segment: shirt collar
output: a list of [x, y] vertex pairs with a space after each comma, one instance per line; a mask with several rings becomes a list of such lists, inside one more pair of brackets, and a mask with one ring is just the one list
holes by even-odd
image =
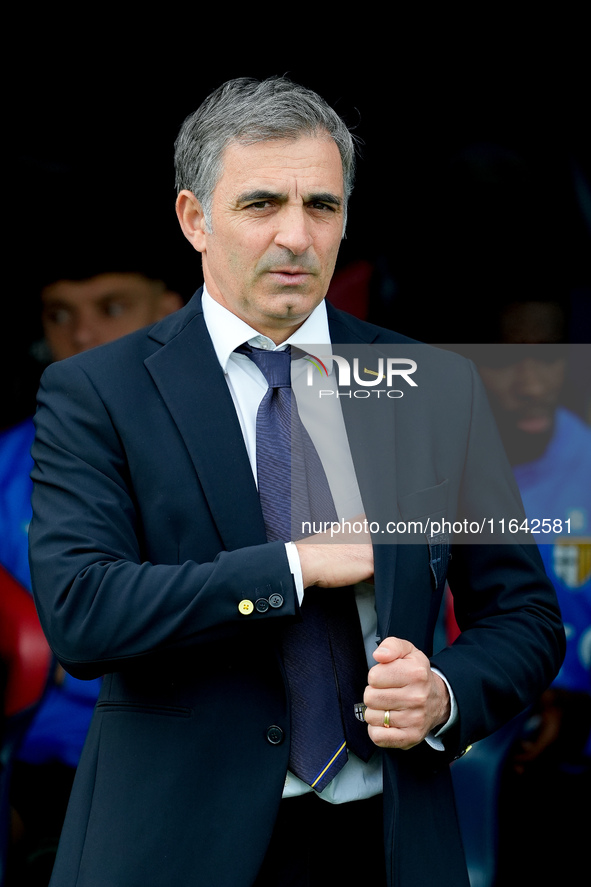
[[202, 305], [205, 322], [220, 364], [225, 374], [227, 370], [228, 360], [237, 347], [247, 342], [253, 346], [270, 350], [281, 349], [289, 345], [317, 345], [330, 346], [330, 336], [325, 301], [321, 302], [304, 322], [282, 345], [278, 346], [267, 337], [262, 335], [210, 296], [204, 285], [202, 299]]

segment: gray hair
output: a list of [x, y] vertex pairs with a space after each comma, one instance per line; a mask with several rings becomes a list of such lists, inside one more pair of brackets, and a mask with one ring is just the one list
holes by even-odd
[[261, 81], [251, 78], [239, 78], [228, 81], [211, 93], [194, 113], [188, 116], [184, 122], [175, 143], [176, 192], [186, 189], [191, 191], [201, 204], [208, 230], [211, 231], [211, 212], [213, 192], [221, 176], [223, 152], [231, 142], [248, 145], [263, 141], [285, 139], [295, 139], [303, 135], [321, 136], [327, 135], [333, 139], [339, 149], [343, 167], [345, 208], [353, 187], [355, 164], [355, 144], [349, 129], [336, 112], [315, 92], [299, 85], [284, 77], [277, 76]]

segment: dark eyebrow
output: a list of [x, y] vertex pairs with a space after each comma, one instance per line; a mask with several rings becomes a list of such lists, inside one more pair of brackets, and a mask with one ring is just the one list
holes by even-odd
[[245, 192], [239, 195], [236, 202], [240, 204], [265, 200], [278, 199], [284, 199], [283, 195], [273, 192], [261, 189], [253, 190], [254, 191]]
[[[60, 296], [53, 297], [49, 296], [44, 299], [42, 303], [44, 310], [66, 309], [70, 310], [77, 307], [76, 301], [72, 302]], [[130, 294], [122, 290], [113, 289], [104, 293], [99, 297], [93, 301], [93, 304], [99, 305], [103, 305], [117, 299], [127, 299]]]
[[121, 298], [125, 298], [130, 294], [123, 290], [113, 289], [109, 291], [102, 294], [98, 301], [103, 302], [109, 301], [113, 299]]
[[341, 198], [329, 192], [321, 192], [310, 195], [307, 201], [310, 203], [319, 202], [332, 204], [340, 207], [343, 202]]
[[[258, 189], [238, 195], [237, 204], [241, 204], [266, 200], [274, 200], [283, 201], [287, 198], [283, 194], [262, 189]], [[330, 204], [341, 207], [343, 200], [330, 192], [320, 192], [312, 194], [307, 198], [306, 203], [312, 203], [321, 202]]]

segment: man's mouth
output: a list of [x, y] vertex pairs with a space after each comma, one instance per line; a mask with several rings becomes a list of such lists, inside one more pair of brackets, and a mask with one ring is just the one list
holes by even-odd
[[309, 270], [301, 268], [281, 268], [269, 270], [269, 273], [275, 280], [283, 285], [298, 285], [307, 282], [308, 279], [311, 273]]
[[532, 434], [539, 434], [547, 431], [551, 428], [552, 420], [549, 413], [548, 413], [531, 416], [524, 416], [519, 419], [516, 424], [518, 429], [524, 432]]

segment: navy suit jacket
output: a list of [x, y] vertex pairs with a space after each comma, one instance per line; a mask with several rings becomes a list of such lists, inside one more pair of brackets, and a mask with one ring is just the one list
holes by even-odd
[[[106, 675], [75, 782], [52, 883], [61, 887], [185, 887], [189, 883], [220, 887], [249, 887], [256, 875], [273, 828], [288, 764], [290, 728], [289, 698], [277, 644], [281, 628], [299, 612], [283, 543], [267, 543], [257, 492], [232, 400], [207, 331], [198, 293], [186, 307], [152, 327], [49, 367], [42, 380], [36, 421], [34, 515], [30, 531], [32, 578], [41, 621], [59, 661], [75, 676]], [[446, 752], [435, 752], [424, 743], [411, 750], [384, 752], [384, 821], [387, 867], [391, 885], [467, 885], [448, 766], [473, 740], [490, 733], [533, 700], [552, 679], [563, 656], [563, 635], [555, 598], [533, 545], [471, 545], [434, 547], [426, 538], [421, 545], [375, 545], [375, 590], [379, 635], [405, 637], [429, 655], [447, 571], [462, 632], [456, 643], [432, 658], [453, 686], [460, 714], [456, 726], [445, 735]], [[388, 464], [379, 478], [362, 459], [357, 468], [362, 493], [388, 505], [392, 519], [456, 513], [459, 503], [475, 512], [480, 506], [466, 493], [474, 476], [519, 514], [520, 501], [507, 463], [500, 457], [490, 461], [490, 441], [497, 434], [473, 365], [454, 354], [427, 348], [421, 379], [428, 396], [410, 413], [401, 404], [390, 413]], [[411, 343], [396, 334], [359, 321], [328, 306], [332, 342], [355, 344]], [[284, 604], [244, 616], [238, 604], [279, 593]]]

